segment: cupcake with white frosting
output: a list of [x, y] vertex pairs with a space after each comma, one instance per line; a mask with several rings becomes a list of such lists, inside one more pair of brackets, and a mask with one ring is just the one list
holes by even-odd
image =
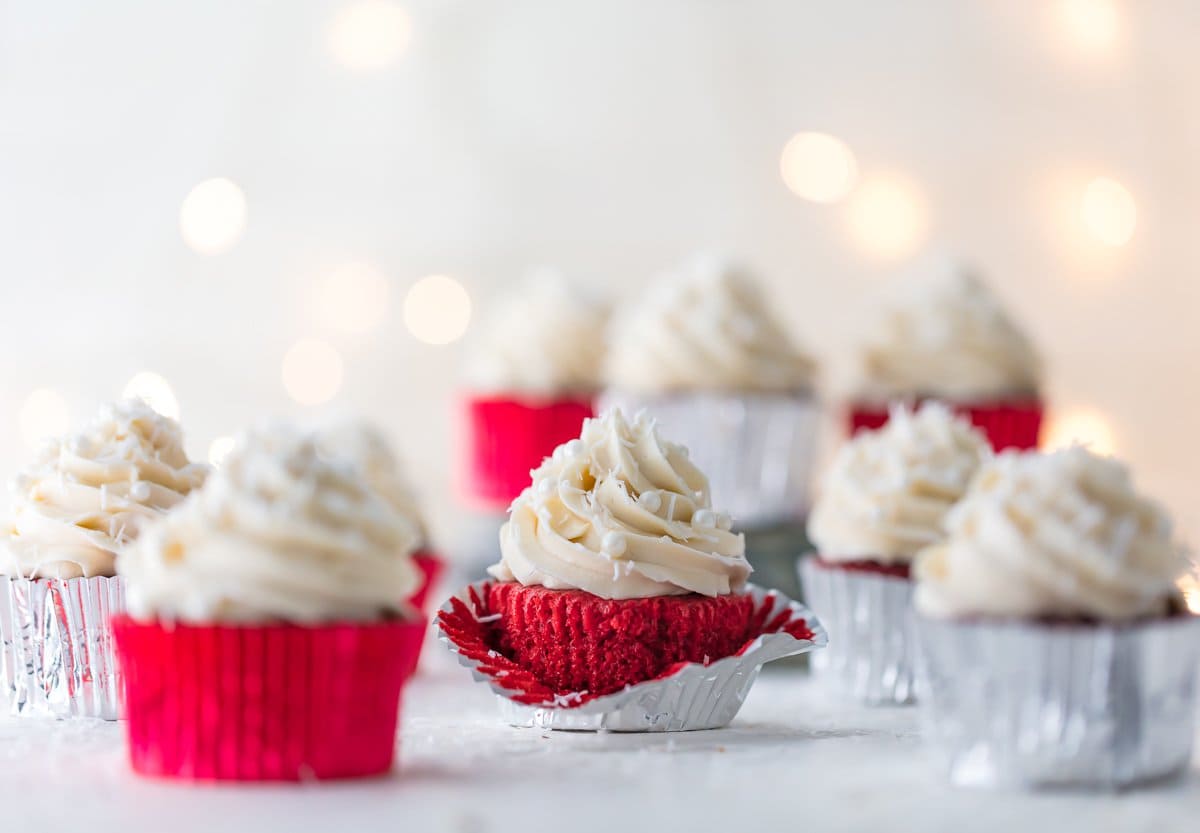
[[129, 614], [113, 623], [127, 680], [130, 759], [137, 773], [201, 780], [290, 780], [376, 775], [392, 767], [401, 686], [413, 669], [424, 626], [408, 601], [421, 577], [410, 557], [418, 528], [369, 484], [354, 460], [322, 454], [317, 437], [280, 425], [243, 435], [208, 484], [152, 528], [121, 558], [120, 569], [128, 584]]
[[983, 467], [963, 500], [948, 514], [946, 539], [919, 552], [915, 570], [917, 622], [925, 668], [922, 701], [927, 703], [931, 735], [944, 753], [953, 781], [968, 784], [1124, 786], [1180, 772], [1190, 760], [1196, 704], [1196, 672], [1200, 659], [1200, 619], [1185, 612], [1175, 582], [1187, 567], [1163, 508], [1137, 492], [1126, 466], [1077, 447], [1047, 455], [1005, 453]]
[[619, 407], [631, 414], [646, 409], [686, 445], [697, 450], [698, 462], [710, 476], [715, 500], [728, 507], [746, 528], [757, 528], [801, 517], [807, 510], [808, 484], [817, 419], [814, 389], [815, 365], [772, 314], [768, 301], [749, 272], [737, 265], [714, 257], [697, 257], [675, 272], [664, 276], [617, 314], [609, 333], [609, 349], [604, 369], [603, 408]]
[[81, 432], [45, 442], [32, 463], [12, 480], [12, 511], [0, 548], [0, 570], [7, 578], [0, 593], [0, 631], [4, 636], [3, 685], [12, 713], [116, 718], [120, 710], [121, 680], [112, 652], [108, 618], [124, 609], [124, 583], [117, 577], [116, 564], [143, 530], [203, 483], [209, 467], [187, 460], [179, 425], [136, 399], [106, 405]]
[[464, 372], [465, 392], [463, 398], [466, 431], [460, 485], [464, 498], [483, 510], [503, 510], [523, 489], [530, 471], [558, 445], [577, 435], [583, 420], [593, 415], [593, 402], [598, 386], [608, 308], [604, 302], [553, 270], [538, 270], [528, 275], [485, 309], [483, 323], [469, 346]]
[[807, 524], [817, 553], [801, 562], [801, 575], [807, 601], [822, 618], [833, 637], [831, 649], [814, 657], [814, 667], [854, 696], [869, 703], [905, 703], [914, 699], [915, 643], [909, 624], [911, 594], [910, 566], [918, 551], [943, 538], [942, 522], [991, 453], [984, 435], [939, 403], [927, 403], [915, 412], [896, 406], [884, 428], [863, 431], [839, 449]]
[[933, 268], [928, 275], [895, 287], [883, 300], [858, 346], [854, 371], [854, 391], [849, 415], [851, 431], [883, 425], [891, 403], [939, 400], [950, 405], [984, 431], [995, 449], [1036, 447], [1043, 413], [1041, 361], [1031, 342], [986, 283], [972, 271], [946, 261]]
[[[783, 631], [788, 615], [776, 619], [764, 612], [763, 599], [746, 587], [751, 568], [745, 557], [743, 536], [733, 531], [730, 514], [713, 508], [708, 480], [684, 447], [660, 438], [654, 421], [644, 415], [631, 422], [614, 410], [584, 423], [581, 436], [561, 446], [532, 475], [532, 482], [513, 503], [510, 518], [500, 532], [501, 560], [489, 570], [495, 581], [471, 589], [469, 596], [486, 613], [466, 619], [442, 614], [441, 625], [456, 640], [464, 623], [475, 629], [488, 622], [489, 632], [479, 635], [493, 651], [491, 670], [508, 663], [499, 684], [522, 688], [523, 698], [549, 697], [562, 706], [621, 692], [657, 680], [683, 665], [702, 667], [739, 654], [758, 637]], [[813, 647], [820, 625], [794, 616], [787, 634], [793, 653]], [[686, 728], [685, 724], [644, 725], [641, 729]]]

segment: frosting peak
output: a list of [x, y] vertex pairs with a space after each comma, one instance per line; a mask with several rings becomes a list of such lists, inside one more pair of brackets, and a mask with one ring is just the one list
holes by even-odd
[[1118, 621], [1165, 614], [1175, 593], [1174, 582], [1185, 570], [1182, 551], [1172, 543], [1170, 522], [1159, 505], [1136, 493], [1127, 468], [1115, 459], [1099, 457], [1079, 447], [1049, 454], [1005, 452], [982, 468], [964, 499], [947, 515], [947, 539], [918, 555], [916, 607], [930, 616], [1081, 617]]
[[814, 507], [807, 527], [824, 560], [870, 559], [887, 563], [910, 562], [918, 550], [942, 538], [942, 519], [964, 492], [980, 465], [991, 455], [985, 436], [941, 404], [930, 402], [914, 413], [905, 408], [893, 406], [888, 424], [878, 430], [861, 432], [841, 448], [825, 479], [823, 492]]
[[651, 392], [705, 390], [796, 391], [812, 386], [815, 364], [793, 345], [781, 325], [775, 320], [761, 291], [743, 269], [713, 258], [695, 258], [681, 272], [664, 277], [613, 321], [605, 374], [608, 385], [623, 390]]
[[712, 509], [707, 478], [689, 460], [686, 448], [659, 439], [654, 423], [642, 413], [631, 424], [618, 410], [585, 421], [581, 437], [564, 444], [533, 473], [533, 483], [513, 502], [510, 519], [500, 532], [502, 559], [488, 571], [497, 579], [556, 589], [579, 589], [604, 598], [621, 599], [697, 593], [714, 597], [741, 589], [751, 569], [744, 555], [744, 537], [730, 532], [731, 518]]
[[346, 620], [369, 620], [407, 610], [405, 602], [420, 582], [410, 556], [417, 530], [366, 483], [364, 475], [350, 460], [323, 457], [314, 436], [277, 424], [242, 436], [203, 489], [145, 533], [120, 561], [120, 573], [127, 578], [129, 606], [132, 615], [197, 622], [288, 621], [301, 623]]
[[33, 463], [12, 481], [13, 510], [1, 569], [15, 575], [68, 578], [115, 575], [115, 560], [148, 522], [182, 501], [187, 494], [202, 484], [209, 470], [206, 465], [189, 462], [183, 448], [182, 433], [177, 422], [157, 413], [142, 401], [133, 399], [104, 405], [95, 419], [77, 434], [48, 441], [38, 453]]

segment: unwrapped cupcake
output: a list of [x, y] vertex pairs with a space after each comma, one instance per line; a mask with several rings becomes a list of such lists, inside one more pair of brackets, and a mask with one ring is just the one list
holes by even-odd
[[919, 550], [942, 539], [944, 517], [962, 496], [981, 465], [992, 456], [984, 435], [939, 403], [927, 403], [915, 412], [895, 405], [886, 427], [861, 432], [839, 450], [809, 520], [809, 535], [818, 551], [801, 561], [801, 578], [806, 601], [823, 620], [832, 639], [830, 648], [813, 656], [813, 668], [853, 697], [872, 704], [911, 702], [914, 697], [916, 641], [912, 632], [910, 564]]
[[664, 276], [645, 293], [637, 295], [614, 319], [605, 369], [606, 390], [601, 399], [602, 409], [618, 407], [631, 415], [646, 409], [697, 455], [697, 462], [708, 474], [715, 500], [734, 514], [742, 526], [751, 529], [802, 517], [807, 511], [808, 485], [819, 413], [813, 391], [815, 364], [796, 345], [773, 315], [767, 300], [745, 269], [713, 257], [697, 257], [675, 273]]
[[198, 780], [297, 780], [360, 777], [388, 772], [393, 762], [401, 687], [413, 669], [424, 626], [407, 601], [419, 583], [419, 572], [409, 557], [417, 529], [368, 485], [362, 471], [350, 462], [321, 455], [316, 438], [282, 425], [243, 435], [204, 487], [143, 535], [118, 564], [128, 583], [128, 615], [113, 622], [126, 679], [129, 750], [134, 771], [147, 775]]
[[973, 273], [958, 266], [943, 264], [927, 277], [897, 286], [884, 301], [860, 344], [856, 358], [854, 392], [848, 414], [851, 432], [880, 426], [887, 420], [889, 404], [900, 402], [909, 403], [932, 399], [946, 402], [984, 431], [995, 450], [1036, 448], [1043, 414], [1040, 360], [1030, 342], [985, 283]]
[[593, 415], [608, 312], [607, 305], [553, 271], [541, 270], [530, 274], [489, 310], [478, 337], [472, 343], [465, 371], [467, 389], [463, 397], [465, 436], [460, 487], [465, 498], [480, 510], [503, 510], [525, 488], [529, 472], [560, 444], [578, 435], [583, 420]]
[[948, 515], [946, 540], [920, 552], [916, 564], [916, 625], [922, 648], [921, 698], [929, 736], [956, 784], [979, 785], [1122, 787], [1182, 772], [1191, 758], [1196, 710], [1197, 667], [1200, 662], [1200, 618], [1186, 612], [1174, 583], [1186, 567], [1162, 507], [1138, 494], [1124, 465], [1074, 447], [1048, 455], [1005, 453], [983, 467], [965, 498]]
[[501, 561], [489, 570], [495, 580], [474, 585], [444, 606], [438, 620], [445, 638], [476, 675], [492, 684], [511, 723], [559, 728], [658, 731], [717, 727], [731, 721], [763, 662], [823, 645], [823, 631], [802, 607], [775, 594], [748, 587], [742, 536], [731, 531], [731, 516], [712, 508], [708, 481], [681, 446], [660, 439], [652, 420], [644, 415], [632, 423], [617, 410], [584, 423], [581, 436], [559, 447], [533, 474], [533, 483], [513, 502], [510, 519], [500, 532]]
[[12, 481], [13, 506], [9, 526], [0, 547], [0, 635], [4, 641], [0, 676], [11, 713], [116, 719], [121, 711], [122, 689], [108, 619], [125, 608], [124, 582], [116, 576], [116, 561], [145, 527], [203, 483], [209, 468], [186, 459], [180, 426], [137, 399], [106, 405], [82, 432], [46, 442], [32, 464]]

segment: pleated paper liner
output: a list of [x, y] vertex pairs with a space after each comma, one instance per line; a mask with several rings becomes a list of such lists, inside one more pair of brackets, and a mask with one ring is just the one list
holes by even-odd
[[[945, 403], [958, 414], [965, 417], [986, 435], [994, 450], [998, 452], [1006, 449], [1026, 450], [1038, 448], [1039, 435], [1044, 413], [1044, 404], [1040, 399], [997, 403]], [[851, 435], [865, 429], [875, 429], [887, 424], [889, 414], [886, 405], [871, 405], [859, 403], [851, 406], [847, 415], [848, 427]], [[917, 399], [916, 405], [925, 400]]]
[[547, 399], [494, 396], [475, 396], [464, 399], [465, 433], [463, 467], [460, 488], [465, 498], [480, 509], [503, 511], [529, 484], [531, 469], [535, 468], [561, 444], [579, 436], [583, 420], [594, 415], [591, 398], [557, 398]]
[[293, 781], [366, 777], [389, 772], [393, 762], [402, 685], [413, 670], [425, 624], [400, 621], [319, 625], [204, 626], [137, 621], [123, 615], [112, 622], [126, 679], [129, 752], [134, 771], [147, 776], [204, 781]]
[[116, 577], [64, 579], [0, 578], [0, 638], [3, 642], [0, 658], [0, 682], [10, 715], [64, 718], [88, 717], [115, 721], [121, 714], [122, 676], [116, 658], [109, 618], [125, 610], [124, 580]]
[[653, 678], [611, 694], [597, 695], [584, 691], [554, 691], [531, 672], [497, 651], [496, 613], [489, 608], [488, 581], [473, 584], [441, 606], [437, 619], [441, 638], [478, 681], [486, 682], [499, 699], [502, 716], [512, 725], [559, 729], [643, 732], [708, 729], [726, 726], [736, 715], [764, 663], [823, 647], [827, 641], [823, 627], [804, 606], [775, 592], [748, 585], [746, 592], [755, 600], [752, 634], [733, 655], [704, 662], [677, 663]]

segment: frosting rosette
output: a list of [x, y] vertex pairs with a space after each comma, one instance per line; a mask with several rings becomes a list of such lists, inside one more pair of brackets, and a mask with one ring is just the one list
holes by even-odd
[[17, 475], [11, 484], [13, 505], [0, 567], [6, 573], [34, 578], [73, 578], [115, 575], [115, 562], [145, 526], [176, 505], [204, 482], [209, 467], [187, 460], [179, 423], [156, 412], [142, 401], [131, 399], [103, 406], [96, 418], [77, 434], [54, 439], [43, 445], [32, 464]]
[[282, 621], [303, 624], [337, 621], [368, 621], [409, 612], [404, 602], [419, 585], [419, 574], [410, 557], [418, 535], [416, 527], [374, 490], [354, 463], [321, 454], [317, 437], [277, 424], [242, 435], [207, 484], [161, 522], [148, 529], [120, 561], [120, 573], [127, 579], [129, 611], [135, 617], [201, 623], [221, 622], [252, 623]]
[[1183, 553], [1173, 542], [1171, 523], [1160, 505], [1138, 494], [1125, 465], [1076, 447], [1050, 454], [1004, 452], [981, 469], [963, 500], [951, 510], [946, 519], [947, 538], [917, 555], [915, 604], [921, 613], [933, 617], [1080, 618], [1119, 622], [1168, 614], [1176, 594], [1174, 583], [1186, 568]]
[[930, 401], [915, 412], [901, 406], [892, 407], [888, 423], [882, 429], [862, 432], [841, 448], [824, 480], [823, 489], [809, 519], [808, 530], [824, 561], [871, 560], [886, 563], [908, 563], [922, 549], [943, 537], [942, 522], [948, 511], [963, 495], [977, 470], [991, 455], [986, 437], [943, 405]]
[[730, 531], [732, 522], [727, 513], [713, 511], [707, 478], [689, 459], [686, 448], [660, 439], [654, 422], [643, 413], [630, 422], [616, 409], [584, 423], [581, 437], [560, 446], [532, 475], [533, 483], [512, 503], [510, 520], [500, 529], [501, 561], [488, 570], [496, 579], [555, 589], [579, 589], [605, 599], [630, 599], [696, 593], [711, 597], [741, 590], [751, 569], [744, 555], [744, 538]]
[[665, 276], [615, 318], [609, 333], [609, 350], [605, 368], [606, 384], [619, 390], [645, 392], [712, 390], [791, 392], [811, 389], [815, 368], [814, 362], [797, 348], [771, 314], [765, 297], [744, 269], [713, 257], [696, 258], [678, 272]]
[[1020, 330], [989, 287], [972, 272], [952, 263], [937, 269], [932, 276], [899, 286], [884, 301], [860, 344], [855, 373], [858, 397], [865, 400], [882, 400], [933, 395], [954, 401], [985, 401], [1037, 396], [1041, 373], [1040, 360], [1027, 336]]

